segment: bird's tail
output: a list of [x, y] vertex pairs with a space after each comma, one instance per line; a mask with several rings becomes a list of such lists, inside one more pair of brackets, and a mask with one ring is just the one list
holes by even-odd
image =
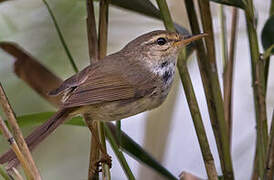
[[[69, 114], [72, 111], [69, 109], [62, 109], [57, 112], [46, 122], [34, 130], [30, 135], [25, 138], [25, 140], [31, 152], [39, 143], [40, 143], [47, 137], [60, 125], [68, 118]], [[3, 164], [7, 162], [11, 162], [12, 160], [12, 165], [13, 167], [17, 166], [19, 162], [14, 152], [11, 149], [5, 153], [1, 156], [0, 157], [0, 164]]]

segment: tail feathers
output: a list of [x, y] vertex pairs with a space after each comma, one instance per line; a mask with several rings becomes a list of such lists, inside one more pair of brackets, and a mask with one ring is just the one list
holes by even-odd
[[[61, 109], [52, 117], [46, 122], [34, 130], [30, 135], [25, 138], [25, 140], [31, 152], [40, 142], [41, 142], [47, 137], [60, 125], [67, 119], [71, 110], [67, 109]], [[11, 149], [8, 151], [0, 157], [0, 164], [4, 164], [4, 163], [13, 161], [13, 166], [15, 166], [19, 163], [16, 156], [14, 152]]]

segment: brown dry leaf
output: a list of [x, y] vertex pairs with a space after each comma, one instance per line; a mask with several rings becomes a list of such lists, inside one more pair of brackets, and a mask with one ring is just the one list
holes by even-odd
[[14, 70], [15, 74], [21, 79], [24, 81], [33, 89], [40, 95], [50, 102], [52, 104], [57, 107], [60, 103], [61, 96], [49, 96], [48, 93], [49, 91], [58, 87], [62, 82], [62, 80], [47, 69], [47, 68], [40, 64], [38, 60], [33, 57], [24, 50], [21, 47], [14, 43], [8, 42], [1, 42], [0, 44], [0, 48], [4, 50], [6, 52], [14, 57], [15, 57]]

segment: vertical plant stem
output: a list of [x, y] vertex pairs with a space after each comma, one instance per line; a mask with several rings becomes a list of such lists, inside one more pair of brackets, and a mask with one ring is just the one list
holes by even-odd
[[183, 85], [189, 108], [191, 112], [192, 117], [198, 139], [202, 153], [207, 173], [208, 177], [209, 180], [218, 179], [217, 173], [214, 161], [210, 148], [208, 141], [200, 112], [192, 84], [189, 73], [187, 67], [186, 61], [184, 58], [180, 57], [178, 60], [178, 67], [181, 79]]
[[[90, 64], [94, 63], [98, 61], [98, 41], [97, 37], [96, 24], [95, 17], [93, 0], [86, 0], [87, 15], [86, 24], [87, 28], [88, 46], [89, 53], [90, 59]], [[98, 162], [100, 157], [100, 153], [98, 144], [96, 141], [98, 140], [93, 136], [92, 135], [90, 146], [90, 159], [89, 164], [88, 179], [91, 180], [95, 180], [99, 179], [99, 173], [97, 170], [97, 166], [96, 162]], [[95, 121], [92, 120], [88, 115], [84, 115], [84, 118], [86, 123], [90, 130], [90, 131], [94, 131], [95, 135], [96, 133], [98, 138], [99, 136], [97, 127], [99, 122]]]
[[[184, 51], [181, 51], [181, 53], [178, 59], [178, 64], [177, 64], [180, 74], [181, 79], [185, 92], [188, 102], [195, 128], [198, 139], [202, 153], [207, 173], [209, 179], [217, 179], [217, 175], [216, 168], [214, 162], [214, 161], [208, 142], [205, 130], [203, 124], [200, 112], [192, 84], [187, 68], [186, 64], [186, 60]], [[165, 0], [157, 0], [157, 3], [161, 12], [164, 23], [167, 30], [171, 31], [175, 31], [175, 30], [167, 4]]]
[[[208, 1], [199, 1], [201, 12], [202, 20], [205, 32], [209, 33], [209, 38], [206, 38], [206, 44], [209, 48], [207, 52], [201, 40], [196, 42], [198, 62], [205, 93], [211, 122], [217, 145], [223, 173], [226, 179], [234, 179], [232, 164], [230, 153], [229, 143], [228, 132], [224, 118], [224, 110], [218, 78], [215, 60], [215, 55], [213, 35], [211, 17]], [[190, 26], [191, 24], [192, 33], [196, 34], [200, 33], [200, 29], [193, 2], [192, 0], [185, 0]]]
[[[38, 169], [35, 164], [32, 158], [31, 154], [27, 145], [25, 141], [22, 133], [17, 123], [17, 121], [15, 115], [11, 106], [4, 91], [2, 86], [0, 82], [0, 102], [4, 112], [6, 116], [13, 133], [15, 141], [19, 145], [17, 146], [22, 154], [22, 158], [25, 159], [25, 163], [23, 163], [25, 167], [25, 171], [28, 178], [32, 180], [32, 179], [39, 180], [41, 179]], [[11, 141], [14, 141], [12, 137]]]
[[226, 20], [226, 16], [224, 12], [224, 7], [221, 3], [219, 6], [219, 14], [221, 15], [219, 15], [221, 31], [220, 34], [220, 40], [222, 56], [223, 64], [225, 68], [225, 66], [228, 60], [227, 43], [227, 33]]
[[270, 133], [269, 138], [270, 136], [269, 141], [267, 149], [267, 153], [265, 165], [264, 176], [264, 180], [269, 180], [274, 177], [274, 111], [273, 109], [272, 117]]
[[70, 62], [75, 72], [78, 72], [78, 69], [72, 56], [65, 41], [58, 24], [56, 19], [49, 5], [46, 0], [42, 0], [46, 6], [49, 13], [52, 19], [57, 32], [61, 42], [67, 55]]
[[202, 23], [204, 31], [209, 34], [209, 37], [205, 39], [205, 42], [208, 54], [209, 71], [209, 75], [210, 81], [212, 88], [210, 89], [214, 90], [213, 95], [213, 100], [216, 106], [216, 110], [218, 129], [222, 145], [221, 145], [224, 163], [223, 172], [225, 179], [234, 179], [234, 175], [232, 165], [232, 161], [230, 153], [230, 144], [229, 140], [227, 123], [225, 122], [224, 113], [224, 106], [220, 87], [216, 63], [215, 48], [214, 39], [214, 35], [212, 21], [211, 13], [208, 0], [199, 0], [199, 5]]
[[[107, 51], [107, 43], [108, 25], [108, 16], [109, 0], [101, 0], [100, 3], [100, 7], [99, 26], [99, 42], [98, 40], [99, 59], [103, 59], [106, 55]], [[106, 147], [104, 122], [99, 122], [98, 124], [99, 136], [101, 143], [106, 152], [107, 152]], [[103, 169], [102, 174], [103, 172], [103, 179], [109, 179], [111, 178], [110, 174], [110, 170], [109, 166], [105, 163], [103, 163]]]
[[252, 76], [253, 90], [254, 100], [256, 119], [257, 128], [256, 151], [256, 158], [255, 156], [257, 167], [255, 168], [258, 172], [257, 173], [261, 179], [263, 178], [264, 166], [266, 154], [267, 142], [268, 142], [267, 125], [266, 107], [265, 98], [265, 84], [264, 69], [264, 65], [260, 58], [258, 43], [258, 39], [255, 25], [254, 21], [253, 0], [246, 0], [246, 4], [245, 13], [247, 27], [249, 42], [251, 59], [252, 71]]
[[[119, 161], [126, 175], [129, 180], [135, 180], [135, 178], [131, 170], [128, 165], [126, 160], [122, 152], [120, 151], [116, 141], [115, 142], [115, 138], [112, 135], [112, 133], [110, 129], [109, 130], [108, 126], [105, 126], [106, 133], [111, 146], [114, 151], [114, 152], [118, 158]], [[118, 138], [120, 138], [119, 136]], [[120, 142], [120, 139], [119, 140]]]
[[232, 16], [231, 33], [230, 46], [228, 60], [224, 68], [224, 105], [225, 119], [228, 124], [228, 129], [230, 141], [230, 145], [231, 143], [232, 129], [232, 101], [233, 77], [234, 67], [235, 49], [237, 36], [238, 22], [238, 9], [234, 7], [232, 9]]
[[[97, 140], [99, 139], [94, 136], [92, 136], [90, 146], [90, 150], [89, 165], [88, 176], [88, 180], [99, 180], [99, 175], [97, 163], [99, 160], [100, 155], [99, 146], [98, 142], [95, 141], [99, 141]], [[98, 129], [97, 131], [98, 123], [99, 122], [93, 121], [93, 119], [91, 117], [86, 114], [83, 115], [83, 116], [88, 127], [91, 133], [93, 132], [98, 135]]]
[[94, 9], [93, 0], [86, 0], [87, 12], [87, 20], [86, 18], [87, 27], [88, 45], [90, 59], [90, 63], [98, 61], [98, 46], [97, 41], [98, 43], [97, 36], [96, 27], [96, 23]]

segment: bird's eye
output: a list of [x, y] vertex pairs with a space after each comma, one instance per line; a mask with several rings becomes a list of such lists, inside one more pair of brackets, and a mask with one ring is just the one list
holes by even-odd
[[165, 38], [158, 38], [157, 41], [158, 46], [159, 45], [163, 45], [167, 43], [165, 42], [167, 42]]

